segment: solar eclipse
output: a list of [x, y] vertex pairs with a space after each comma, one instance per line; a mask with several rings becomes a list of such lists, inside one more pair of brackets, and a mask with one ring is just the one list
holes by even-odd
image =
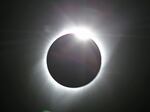
[[46, 62], [48, 71], [52, 79], [54, 79], [54, 82], [59, 84], [60, 85], [65, 87], [74, 88], [81, 87], [87, 85], [95, 79], [99, 72], [102, 64], [102, 58], [101, 51], [98, 44], [94, 34], [92, 31], [85, 27], [73, 27], [66, 30], [65, 30], [52, 42], [47, 51]]
[[48, 52], [47, 59], [47, 65], [50, 73], [55, 80], [56, 81], [62, 85], [69, 87], [80, 87], [85, 85], [91, 82], [96, 76], [99, 71], [101, 63], [101, 57], [99, 49], [96, 44], [92, 39], [88, 38], [87, 39], [85, 35], [81, 35], [81, 38], [85, 38], [83, 39], [79, 39], [79, 35], [78, 38], [76, 35], [72, 34], [66, 34], [55, 40], [51, 46]]
[[44, 111], [59, 112], [89, 112], [132, 111], [140, 110], [148, 104], [147, 101], [148, 90], [147, 77], [149, 73], [148, 66], [149, 52], [149, 17], [148, 13], [149, 9], [149, 5], [145, 1], [139, 2], [129, 0], [123, 2], [121, 1], [113, 1], [85, 0], [81, 1], [77, 0], [51, 0], [33, 1], [32, 0], [26, 1], [16, 1], [2, 2], [1, 28], [0, 32], [1, 34], [0, 49], [1, 68], [0, 72], [1, 76], [2, 110], [9, 111], [46, 112]]

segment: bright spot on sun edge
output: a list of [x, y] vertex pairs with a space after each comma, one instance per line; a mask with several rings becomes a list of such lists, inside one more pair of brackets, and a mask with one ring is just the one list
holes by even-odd
[[[100, 74], [102, 74], [106, 59], [105, 56], [106, 58], [106, 51], [101, 43], [101, 38], [100, 40], [101, 36], [100, 35], [96, 35], [96, 32], [95, 32], [89, 28], [84, 26], [78, 26], [76, 27], [71, 27], [65, 28], [59, 33], [51, 39], [50, 40], [50, 41], [46, 47], [46, 49], [44, 55], [44, 67], [46, 75], [46, 77], [51, 85], [56, 90], [62, 91], [62, 90], [66, 92], [72, 92], [70, 91], [76, 92], [81, 91], [81, 90], [89, 88], [94, 85], [94, 84], [99, 78]], [[101, 55], [101, 67], [97, 75], [93, 81], [92, 81], [88, 84], [81, 87], [73, 88], [67, 87], [62, 85], [55, 81], [51, 75], [50, 74], [47, 67], [47, 54], [50, 47], [56, 39], [60, 38], [62, 36], [67, 34], [71, 34], [71, 33], [75, 35], [78, 39], [85, 41], [89, 39], [95, 40], [94, 41], [97, 45], [100, 51]]]
[[85, 27], [73, 27], [75, 28], [70, 28], [69, 32], [73, 33], [77, 39], [78, 38], [79, 40], [86, 41], [90, 39], [90, 38], [94, 36], [94, 35], [91, 30]]

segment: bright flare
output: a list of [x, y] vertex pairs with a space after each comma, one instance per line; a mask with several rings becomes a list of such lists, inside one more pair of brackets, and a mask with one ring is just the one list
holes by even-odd
[[61, 33], [60, 35], [63, 35], [71, 33], [74, 35], [76, 36], [74, 37], [76, 37], [80, 40], [85, 41], [89, 40], [89, 39], [94, 37], [94, 33], [89, 29], [86, 27], [77, 27], [79, 26], [75, 27], [68, 28], [62, 32]]
[[88, 40], [92, 37], [93, 37], [93, 35], [91, 31], [89, 29], [80, 27], [75, 29], [74, 28], [74, 33], [75, 37], [76, 37], [81, 40], [83, 41], [87, 41]]

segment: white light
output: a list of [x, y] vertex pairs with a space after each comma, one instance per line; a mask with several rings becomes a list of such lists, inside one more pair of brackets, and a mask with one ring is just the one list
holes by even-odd
[[89, 28], [85, 27], [82, 27], [79, 26], [75, 27], [66, 28], [66, 30], [65, 30], [60, 33], [60, 36], [62, 36], [66, 34], [72, 34], [80, 40], [84, 41], [88, 40], [93, 37], [94, 37], [94, 35], [93, 30], [92, 32]]
[[77, 27], [73, 29], [72, 29], [75, 36], [76, 37], [81, 40], [85, 41], [88, 40], [93, 36], [94, 36], [92, 33], [92, 31], [84, 27]]

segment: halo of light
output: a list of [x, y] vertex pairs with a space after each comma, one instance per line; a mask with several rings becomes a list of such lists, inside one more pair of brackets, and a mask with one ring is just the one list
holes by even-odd
[[[47, 81], [49, 81], [54, 90], [58, 91], [59, 89], [59, 91], [70, 92], [75, 92], [73, 93], [80, 91], [84, 89], [91, 88], [89, 87], [93, 86], [96, 81], [100, 76], [100, 74], [102, 74], [104, 66], [105, 66], [106, 58], [106, 54], [105, 50], [106, 51], [103, 46], [101, 38], [101, 35], [96, 35], [96, 33], [94, 31], [87, 27], [83, 26], [76, 26], [72, 27], [64, 28], [62, 31], [52, 38], [46, 46], [45, 53], [44, 52], [43, 62], [44, 70], [46, 74]], [[101, 67], [96, 77], [88, 84], [81, 87], [73, 88], [67, 87], [62, 85], [55, 81], [51, 75], [50, 74], [47, 67], [47, 54], [49, 49], [55, 40], [59, 38], [64, 35], [69, 34], [71, 33], [74, 34], [76, 37], [80, 39], [86, 41], [84, 40], [92, 39], [97, 45], [101, 53]]]

